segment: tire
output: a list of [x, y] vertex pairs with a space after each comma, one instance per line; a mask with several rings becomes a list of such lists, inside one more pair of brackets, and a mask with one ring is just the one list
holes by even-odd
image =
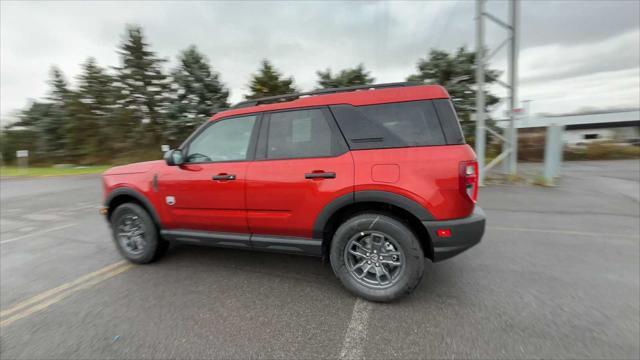
[[146, 210], [139, 205], [134, 203], [124, 203], [116, 208], [111, 216], [111, 220], [112, 236], [118, 250], [123, 257], [131, 262], [139, 264], [144, 264], [152, 262], [158, 259], [165, 254], [168, 248], [168, 242], [160, 238], [156, 226], [154, 222]]
[[[348, 290], [357, 295], [368, 300], [379, 302], [389, 302], [405, 296], [412, 292], [421, 281], [424, 270], [424, 255], [420, 244], [414, 232], [404, 223], [388, 215], [375, 213], [364, 213], [352, 217], [340, 225], [332, 238], [330, 253], [330, 261], [334, 272]], [[359, 256], [355, 255], [352, 251], [358, 252]]]

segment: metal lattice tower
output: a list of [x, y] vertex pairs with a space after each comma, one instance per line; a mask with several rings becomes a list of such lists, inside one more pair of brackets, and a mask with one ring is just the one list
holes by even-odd
[[[497, 164], [504, 160], [505, 173], [512, 175], [517, 175], [517, 129], [515, 125], [517, 103], [519, 40], [518, 42], [519, 24], [520, 0], [509, 0], [509, 23], [505, 22], [485, 10], [486, 0], [476, 0], [476, 81], [477, 85], [476, 96], [476, 140], [475, 147], [480, 173], [480, 185], [483, 185], [486, 173]], [[493, 130], [485, 126], [486, 115], [485, 88], [485, 76], [484, 71], [486, 63], [505, 46], [508, 46], [507, 83], [498, 80], [496, 81], [508, 90], [509, 124], [504, 130], [503, 135], [498, 134]], [[485, 44], [485, 19], [488, 19], [507, 30], [508, 36], [502, 43], [489, 52]], [[486, 132], [489, 131], [503, 142], [502, 152], [489, 163], [485, 165]]]

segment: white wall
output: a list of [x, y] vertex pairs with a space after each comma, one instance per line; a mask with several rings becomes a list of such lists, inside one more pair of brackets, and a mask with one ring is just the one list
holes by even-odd
[[[606, 140], [618, 140], [623, 141], [627, 139], [635, 139], [640, 138], [640, 130], [636, 127], [623, 127], [619, 128], [584, 129], [569, 130], [565, 130], [563, 140], [566, 145], [572, 146], [580, 144], [588, 144], [588, 143]], [[590, 135], [593, 134], [597, 134], [597, 139], [585, 139], [585, 135]]]
[[[564, 143], [570, 146], [582, 144], [586, 144], [599, 141], [606, 140], [613, 140], [615, 132], [610, 129], [579, 129], [575, 130], [565, 130], [563, 138]], [[590, 134], [597, 134], [597, 139], [585, 139], [585, 135], [589, 135]]]

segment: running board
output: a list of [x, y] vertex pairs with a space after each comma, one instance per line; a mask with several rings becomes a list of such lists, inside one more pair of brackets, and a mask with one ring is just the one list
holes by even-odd
[[286, 253], [316, 256], [322, 256], [322, 240], [309, 238], [283, 236], [233, 233], [201, 231], [187, 230], [178, 229], [180, 230], [160, 230], [161, 236], [167, 240], [184, 242], [192, 244], [220, 247], [225, 247], [263, 251]]

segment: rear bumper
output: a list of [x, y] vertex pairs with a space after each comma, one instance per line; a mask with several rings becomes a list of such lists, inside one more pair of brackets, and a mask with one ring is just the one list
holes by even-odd
[[[442, 221], [422, 221], [429, 234], [433, 245], [433, 261], [438, 262], [453, 257], [479, 243], [484, 233], [486, 218], [484, 212], [480, 207], [476, 206], [473, 212], [469, 217], [458, 219]], [[443, 238], [437, 236], [437, 229], [451, 229], [451, 237]]]

